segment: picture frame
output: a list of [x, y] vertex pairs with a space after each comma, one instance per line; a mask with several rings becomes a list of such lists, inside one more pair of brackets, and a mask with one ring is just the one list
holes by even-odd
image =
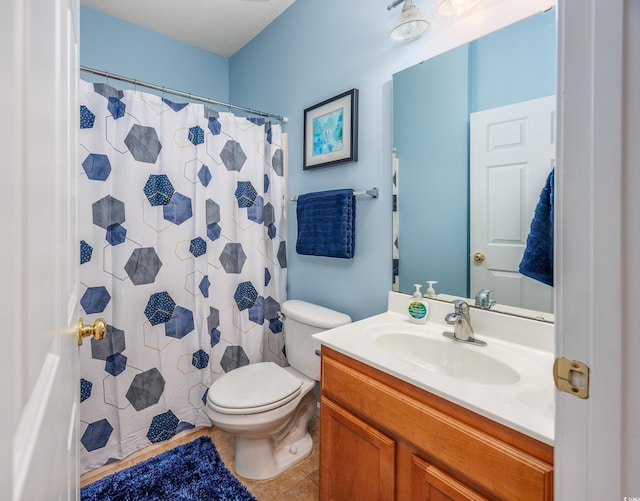
[[308, 108], [304, 110], [303, 170], [307, 170], [349, 162], [357, 162], [358, 138], [358, 88], [350, 90]]

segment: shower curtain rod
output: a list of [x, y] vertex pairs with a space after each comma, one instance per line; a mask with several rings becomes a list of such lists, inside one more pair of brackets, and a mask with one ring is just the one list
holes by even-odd
[[132, 84], [135, 86], [139, 86], [193, 100], [237, 110], [243, 111], [253, 115], [273, 118], [284, 123], [288, 122], [288, 117], [277, 115], [223, 102], [181, 91], [175, 90], [161, 86], [140, 81], [126, 77], [83, 66], [80, 66], [80, 70], [85, 72], [104, 77], [108, 79], [110, 78]]

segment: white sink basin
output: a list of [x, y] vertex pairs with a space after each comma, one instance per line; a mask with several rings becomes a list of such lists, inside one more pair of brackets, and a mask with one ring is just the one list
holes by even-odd
[[452, 326], [446, 324], [444, 318], [454, 310], [449, 303], [428, 300], [430, 304], [429, 320], [424, 324], [414, 324], [408, 320], [406, 310], [409, 296], [390, 291], [388, 311], [333, 329], [318, 333], [313, 336], [323, 347], [327, 347], [424, 390], [550, 445], [554, 444], [554, 401], [556, 392], [552, 374], [554, 359], [555, 333], [553, 324], [476, 309], [472, 313], [472, 320], [477, 338], [488, 343], [485, 348], [456, 342], [444, 337], [442, 332], [452, 330]]
[[459, 380], [484, 384], [499, 385], [509, 385], [517, 383], [520, 379], [519, 373], [499, 360], [482, 353], [483, 347], [468, 346], [445, 338], [440, 339], [404, 333], [387, 333], [377, 336], [376, 344], [388, 354], [434, 373], [447, 376]]

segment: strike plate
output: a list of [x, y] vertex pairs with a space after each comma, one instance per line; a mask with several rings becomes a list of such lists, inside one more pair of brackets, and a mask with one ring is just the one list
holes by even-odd
[[577, 361], [564, 358], [556, 358], [554, 363], [553, 370], [554, 380], [557, 388], [562, 391], [575, 395], [583, 399], [587, 399], [589, 391], [589, 375], [590, 369], [586, 364]]

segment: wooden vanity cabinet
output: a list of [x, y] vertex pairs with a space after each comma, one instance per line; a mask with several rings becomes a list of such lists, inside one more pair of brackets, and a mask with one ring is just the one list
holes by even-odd
[[333, 501], [408, 500], [483, 500], [536, 501], [553, 499], [553, 451], [552, 447], [328, 348], [322, 346], [322, 361], [320, 431], [320, 499]]

